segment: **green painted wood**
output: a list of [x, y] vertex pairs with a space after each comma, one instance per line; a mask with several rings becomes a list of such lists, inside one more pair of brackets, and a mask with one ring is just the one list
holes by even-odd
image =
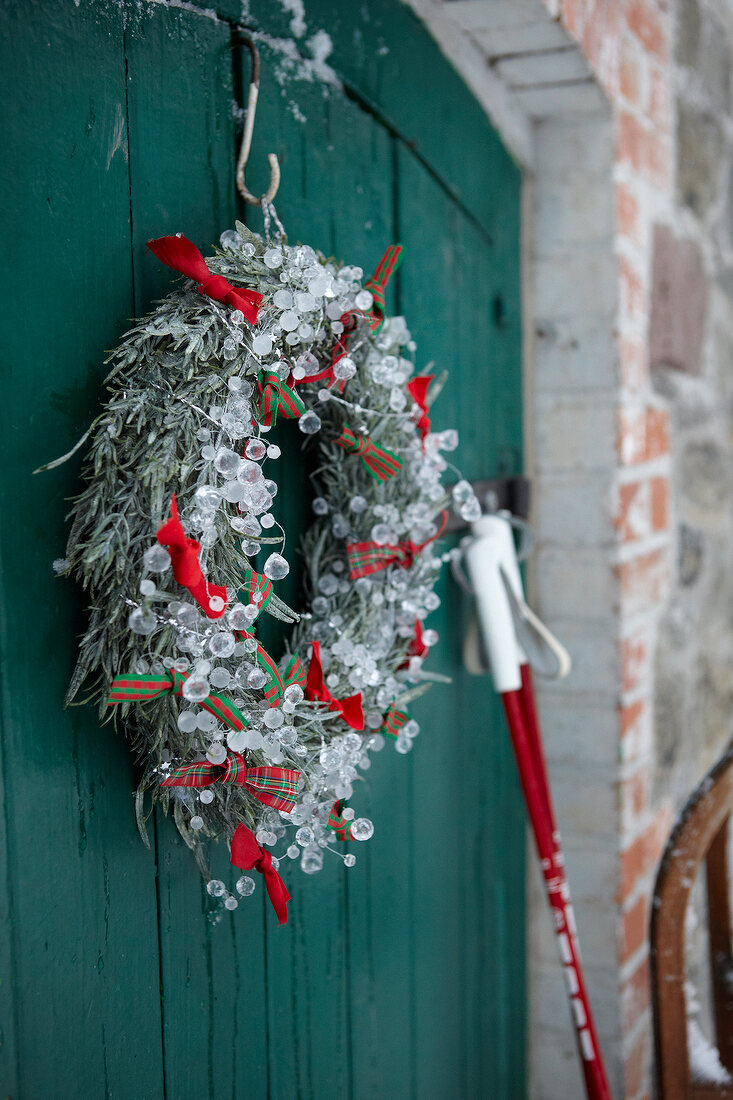
[[[9, 222], [3, 235], [8, 283], [3, 296], [8, 327], [2, 346], [4, 469], [2, 488], [2, 740], [8, 891], [5, 936], [12, 958], [2, 960], [3, 1028], [9, 1040], [0, 1054], [0, 1081], [5, 1096], [32, 1098], [84, 1095], [156, 1100], [162, 1091], [159, 979], [153, 856], [141, 847], [132, 812], [133, 766], [125, 743], [100, 724], [92, 708], [63, 709], [63, 696], [74, 662], [74, 637], [81, 625], [79, 592], [52, 576], [51, 561], [63, 554], [68, 499], [77, 487], [78, 462], [34, 478], [32, 468], [72, 447], [97, 409], [105, 348], [114, 343], [132, 312], [129, 205], [122, 12], [116, 3], [46, 4], [7, 3], [1, 9], [3, 63], [0, 76], [5, 112], [0, 208]], [[9, 1028], [8, 996], [14, 1017]]]
[[[9, 422], [14, 448], [5, 514], [20, 517], [2, 535], [11, 584], [2, 628], [4, 649], [17, 651], [2, 689], [7, 893], [2, 902], [14, 929], [10, 944], [0, 944], [0, 1085], [12, 1097], [76, 1094], [168, 1098], [417, 1097], [482, 1096], [507, 1100], [524, 1094], [523, 815], [503, 723], [486, 684], [461, 672], [460, 649], [469, 609], [447, 577], [441, 582], [442, 608], [431, 620], [442, 640], [430, 664], [455, 678], [413, 708], [424, 729], [410, 758], [387, 745], [359, 785], [359, 810], [374, 817], [377, 832], [348, 873], [334, 856], [312, 880], [286, 863], [292, 921], [278, 929], [262, 891], [215, 924], [194, 865], [170, 821], [154, 820], [152, 853], [144, 852], [133, 828], [130, 795], [134, 780], [126, 748], [86, 710], [61, 715], [58, 705], [73, 654], [67, 645], [43, 667], [49, 693], [38, 703], [32, 660], [40, 642], [51, 655], [78, 617], [75, 594], [48, 576], [48, 560], [63, 550], [63, 498], [74, 490], [77, 462], [40, 480], [28, 477], [42, 439], [61, 451], [79, 435], [96, 406], [103, 348], [115, 345], [127, 316], [143, 311], [175, 281], [145, 250], [146, 238], [180, 230], [206, 249], [234, 217], [232, 99], [248, 81], [248, 59], [229, 53], [229, 24], [189, 8], [83, 1], [62, 10], [38, 0], [3, 12], [7, 78], [34, 85], [10, 145], [27, 174], [22, 219], [13, 226], [13, 269], [39, 279], [34, 249], [46, 248], [42, 283], [63, 288], [42, 311], [22, 294], [11, 302], [23, 332], [9, 348]], [[278, 209], [291, 235], [370, 271], [393, 239], [406, 243], [405, 265], [389, 290], [390, 307], [404, 309], [419, 344], [420, 359], [449, 367], [453, 380], [435, 408], [435, 423], [463, 427], [458, 462], [470, 477], [521, 469], [518, 173], [477, 106], [411, 13], [395, 0], [375, 0], [346, 10], [334, 0], [309, 0], [309, 33], [327, 26], [337, 47], [330, 61], [348, 83], [345, 92], [302, 82], [281, 87], [272, 77], [278, 54], [263, 44], [263, 85], [248, 182], [255, 191], [267, 182], [265, 154], [275, 148], [284, 167]], [[285, 424], [277, 511], [293, 537], [309, 516], [308, 464]], [[17, 622], [29, 567], [44, 613], [18, 645]], [[249, 21], [275, 36], [284, 32], [282, 8], [254, 0]], [[31, 800], [54, 762], [49, 821], [39, 820]], [[2, 177], [8, 211], [16, 201], [16, 174]], [[45, 396], [27, 416], [28, 381]], [[284, 595], [297, 603], [298, 557]], [[225, 851], [212, 862], [215, 875], [231, 877]], [[80, 1038], [76, 1023], [89, 1005], [93, 1021]], [[32, 1051], [42, 1041], [49, 1056], [38, 1066]], [[261, 212], [247, 209], [246, 220], [259, 229]], [[283, 636], [267, 633], [276, 653]], [[84, 260], [70, 272], [68, 254]]]

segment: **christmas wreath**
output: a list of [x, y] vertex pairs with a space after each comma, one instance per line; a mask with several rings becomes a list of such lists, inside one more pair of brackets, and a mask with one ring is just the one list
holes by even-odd
[[[250, 875], [239, 876], [234, 889], [209, 876], [202, 839], [226, 837], [235, 867], [261, 872], [279, 919], [286, 920], [288, 893], [277, 870], [286, 855], [310, 875], [321, 869], [325, 850], [337, 852], [348, 867], [355, 862], [351, 841], [368, 841], [374, 825], [349, 805], [373, 753], [389, 739], [405, 754], [420, 730], [406, 708], [429, 678], [421, 663], [438, 637], [422, 621], [440, 602], [433, 589], [440, 563], [434, 547], [451, 500], [466, 520], [481, 512], [470, 485], [461, 479], [447, 493], [440, 481], [447, 464], [441, 453], [457, 447], [456, 431], [432, 432], [429, 409], [443, 380], [414, 374], [415, 345], [402, 317], [385, 317], [384, 290], [401, 257], [400, 245], [389, 248], [373, 276], [362, 285], [362, 269], [330, 261], [307, 245], [289, 246], [284, 236], [263, 240], [238, 223], [208, 260], [182, 235], [148, 242], [157, 257], [188, 280], [134, 326], [111, 357], [108, 401], [94, 426], [83, 491], [75, 501], [66, 557], [56, 569], [79, 577], [90, 598], [90, 618], [68, 694], [69, 701], [89, 682], [103, 713], [122, 718], [142, 770], [135, 804], [142, 838], [151, 800], [162, 804], [197, 857], [210, 894], [231, 910], [256, 887]], [[277, 595], [277, 583], [288, 574], [284, 533], [276, 518], [280, 450], [267, 436], [279, 418], [287, 418], [300, 441], [317, 447], [313, 522], [303, 541], [306, 577], [305, 609], [298, 614]], [[293, 624], [286, 652], [277, 660], [259, 641], [256, 628], [262, 614]]]

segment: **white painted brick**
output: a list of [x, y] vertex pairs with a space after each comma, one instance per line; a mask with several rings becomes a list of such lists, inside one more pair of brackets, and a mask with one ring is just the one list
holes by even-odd
[[491, 59], [507, 54], [513, 54], [560, 48], [568, 44], [570, 40], [563, 28], [553, 21], [546, 19], [545, 20], [509, 28], [500, 27], [472, 30], [471, 35], [486, 54]]
[[537, 571], [542, 580], [538, 592], [538, 614], [550, 621], [556, 618], [602, 621], [615, 621], [614, 605], [616, 601], [617, 585], [605, 550], [592, 548], [564, 549], [540, 547], [537, 554]]
[[595, 393], [573, 395], [569, 397], [537, 395], [536, 428], [536, 464], [541, 473], [584, 470], [610, 471], [614, 468], [616, 458], [617, 412], [615, 403], [603, 399]]
[[605, 100], [597, 116], [592, 118], [585, 116], [548, 118], [536, 123], [534, 127], [536, 150], [537, 178], [536, 187], [546, 187], [557, 181], [568, 185], [575, 172], [593, 173], [600, 187], [612, 193], [613, 153], [613, 134], [610, 109]]
[[499, 76], [513, 87], [528, 86], [588, 79], [591, 75], [589, 67], [583, 56], [574, 45], [568, 43], [563, 47], [539, 54], [520, 54], [497, 62], [494, 67]]
[[592, 837], [617, 838], [619, 828], [618, 787], [615, 772], [593, 765], [576, 766], [566, 761], [560, 767], [554, 766], [551, 780], [553, 797], [560, 830], [569, 837], [582, 837], [585, 844]]
[[536, 394], [569, 394], [575, 390], [595, 389], [606, 392], [610, 396], [615, 393], [618, 383], [618, 353], [613, 334], [614, 312], [610, 307], [600, 312], [577, 317], [555, 318], [536, 313], [534, 340], [535, 360], [534, 385]]
[[610, 473], [604, 472], [595, 476], [587, 474], [540, 475], [533, 481], [533, 490], [536, 501], [535, 516], [536, 527], [543, 545], [593, 546], [612, 545], [615, 533], [611, 515], [612, 488], [609, 483]]
[[579, 171], [566, 182], [561, 181], [537, 188], [534, 209], [536, 228], [536, 256], [547, 259], [569, 252], [596, 247], [607, 262], [612, 254], [614, 246], [614, 213], [612, 196], [607, 189], [596, 186], [596, 176]]
[[530, 117], [542, 119], [550, 116], [580, 113], [593, 116], [602, 109], [605, 103], [604, 95], [593, 78], [586, 81], [527, 89], [515, 88], [515, 97]]
[[536, 315], [541, 318], [558, 318], [588, 314], [594, 315], [607, 311], [610, 305], [616, 302], [617, 292], [617, 267], [610, 253], [591, 250], [582, 252], [568, 252], [563, 255], [556, 255], [551, 259], [535, 258], [533, 266], [533, 286]]
[[582, 682], [580, 694], [576, 685], [572, 690], [572, 700], [543, 686], [538, 693], [538, 706], [546, 753], [551, 768], [573, 762], [579, 767], [596, 764], [611, 771], [616, 767], [618, 756], [618, 722], [610, 691], [592, 695], [583, 694], [588, 685]]

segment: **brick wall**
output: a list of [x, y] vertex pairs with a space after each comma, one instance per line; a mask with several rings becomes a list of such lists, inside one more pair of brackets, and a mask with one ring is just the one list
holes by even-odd
[[[733, 2], [700, 0], [409, 0], [466, 80], [525, 169], [527, 466], [535, 484], [535, 526], [539, 542], [530, 579], [533, 603], [571, 650], [575, 666], [568, 680], [541, 688], [540, 705], [591, 996], [615, 1097], [640, 1100], [653, 1092], [648, 939], [650, 899], [658, 860], [678, 809], [729, 738], [733, 709], [733, 322]], [[539, 875], [530, 878], [531, 1093], [542, 1100], [567, 1100], [583, 1094], [571, 1030], [562, 1008], [564, 992]]]

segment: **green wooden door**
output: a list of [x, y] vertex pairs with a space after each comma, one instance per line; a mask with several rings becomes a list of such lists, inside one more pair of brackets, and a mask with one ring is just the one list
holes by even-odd
[[[84, 608], [80, 593], [52, 576], [51, 561], [63, 554], [67, 502], [77, 486], [78, 461], [36, 478], [30, 470], [72, 446], [98, 408], [104, 356], [134, 317], [171, 285], [171, 274], [144, 252], [146, 238], [181, 231], [205, 248], [235, 218], [233, 104], [248, 76], [229, 40], [242, 0], [222, 0], [217, 11], [134, 0], [6, 0], [1, 11], [4, 154], [0, 166], [5, 226], [3, 380], [5, 460], [2, 482], [2, 897], [3, 935], [0, 939], [0, 1092], [14, 1100], [105, 1096], [122, 1100], [325, 1097], [514, 1098], [524, 1095], [523, 815], [503, 724], [486, 682], [471, 680], [461, 670], [460, 651], [468, 610], [457, 588], [444, 579], [441, 608], [429, 621], [442, 635], [430, 661], [454, 683], [435, 689], [413, 709], [424, 730], [411, 757], [400, 757], [390, 747], [374, 758], [363, 812], [374, 818], [377, 832], [348, 873], [334, 859], [315, 879], [290, 871], [291, 922], [278, 929], [262, 895], [214, 925], [195, 867], [170, 822], [156, 821], [151, 852], [140, 844], [133, 818], [134, 771], [126, 745], [86, 707], [61, 710]], [[253, 190], [265, 185], [267, 152], [276, 149], [284, 171], [277, 207], [290, 235], [370, 271], [394, 239], [406, 245], [405, 261], [390, 290], [392, 309], [404, 310], [422, 357], [452, 372], [433, 419], [462, 429], [458, 463], [469, 478], [520, 471], [519, 174], [477, 105], [411, 12], [395, 0], [309, 0], [299, 49], [311, 59], [331, 34], [329, 63], [342, 86], [313, 79], [313, 66], [290, 66], [284, 51], [299, 25], [283, 1], [252, 0], [245, 22], [266, 33], [262, 96], [248, 181]]]

